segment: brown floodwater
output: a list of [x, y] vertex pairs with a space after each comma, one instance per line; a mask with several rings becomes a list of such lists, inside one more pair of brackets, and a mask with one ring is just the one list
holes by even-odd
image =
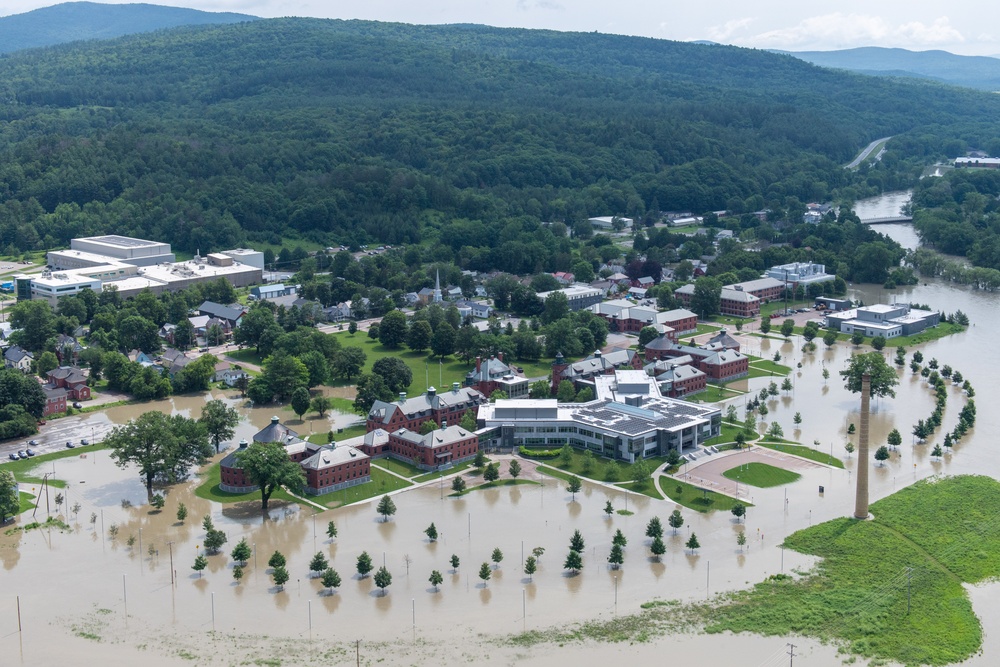
[[[774, 573], [808, 569], [814, 560], [778, 547], [789, 532], [852, 512], [855, 457], [846, 459], [846, 469], [806, 469], [801, 480], [785, 487], [753, 490], [745, 527], [726, 514], [703, 515], [683, 509], [686, 524], [674, 537], [668, 529], [663, 562], [651, 561], [643, 532], [650, 516], [667, 517], [674, 505], [590, 484], [573, 500], [558, 481], [475, 492], [449, 499], [447, 485], [435, 484], [396, 495], [397, 514], [388, 522], [379, 521], [372, 503], [322, 512], [276, 506], [265, 523], [256, 507], [222, 506], [193, 496], [194, 482], [169, 487], [164, 512], [150, 512], [136, 472], [115, 468], [105, 452], [55, 462], [56, 477], [67, 481], [66, 504], [81, 503], [80, 515], [67, 517], [71, 532], [45, 529], [0, 536], [0, 650], [1, 664], [189, 664], [196, 660], [232, 665], [277, 658], [284, 664], [353, 664], [358, 639], [362, 662], [429, 664], [591, 664], [624, 658], [663, 658], [723, 665], [737, 657], [749, 664], [785, 664], [788, 640], [809, 665], [841, 665], [835, 648], [800, 638], [684, 635], [660, 637], [638, 647], [579, 643], [520, 648], [495, 641], [512, 633], [632, 613], [651, 599], [699, 600], [723, 591], [746, 587]], [[913, 444], [911, 425], [931, 412], [934, 403], [925, 383], [905, 369], [896, 398], [873, 402], [872, 444], [882, 444], [893, 426], [904, 434], [904, 444], [885, 466], [871, 468], [873, 501], [921, 478], [939, 473], [1000, 473], [1000, 456], [987, 434], [996, 432], [998, 416], [981, 408], [976, 429], [940, 462], [930, 457], [931, 444]], [[754, 341], [768, 357], [777, 351], [796, 368], [794, 390], [768, 402], [768, 422], [777, 421], [788, 436], [844, 457], [848, 425], [857, 421], [858, 399], [843, 389], [838, 375], [853, 350], [846, 344], [804, 355], [799, 339]], [[989, 406], [998, 396], [990, 374], [1000, 363], [991, 335], [1000, 323], [997, 296], [939, 283], [898, 290], [896, 295], [948, 310], [964, 309], [976, 324], [965, 333], [920, 346], [924, 354], [961, 371], [975, 385], [979, 406]], [[147, 408], [196, 415], [203, 397], [177, 397], [158, 403], [117, 408], [91, 418], [123, 422]], [[208, 557], [209, 565], [201, 577], [190, 568], [205, 539], [200, 517], [209, 513], [229, 537], [223, 554]], [[329, 596], [307, 572], [310, 558], [321, 550], [344, 580], [340, 590]], [[370, 577], [358, 580], [354, 563], [363, 549], [392, 572], [393, 582], [383, 597]], [[993, 585], [971, 589], [970, 596], [987, 629], [1000, 621], [1000, 605]], [[572, 532], [579, 529], [586, 542], [583, 572], [569, 577], [561, 568]], [[234, 584], [228, 553], [243, 536], [256, 547], [242, 583]], [[276, 548], [286, 554], [291, 579], [279, 593], [266, 573], [266, 560]], [[274, 409], [249, 409], [236, 400], [245, 419], [236, 437], [247, 437], [267, 423]], [[619, 527], [629, 540], [624, 567], [616, 572], [606, 567], [611, 537]], [[545, 548], [538, 571], [529, 582], [518, 566], [534, 547]], [[951, 390], [942, 429], [952, 428], [964, 400], [959, 391]], [[1000, 647], [987, 631], [984, 651], [969, 664], [997, 664]], [[485, 586], [477, 574], [497, 546], [505, 557]], [[604, 518], [605, 500], [636, 514]], [[692, 530], [703, 545], [696, 555], [683, 548]], [[337, 521], [339, 538], [329, 543], [324, 532], [327, 520]], [[430, 544], [422, 532], [433, 520], [441, 538]], [[190, 514], [183, 526], [174, 517], [178, 503], [185, 502]], [[427, 580], [433, 568], [445, 575], [437, 593]], [[752, 392], [768, 385], [769, 377], [745, 381]], [[743, 528], [750, 539], [742, 554], [735, 536]], [[853, 294], [874, 303], [878, 290]], [[447, 562], [453, 553], [462, 560], [456, 573]], [[796, 411], [803, 416], [799, 430], [791, 421]], [[178, 581], [171, 585], [170, 551]], [[329, 429], [328, 422], [316, 420], [315, 431]], [[24, 630], [18, 634], [17, 596]], [[118, 527], [117, 539], [107, 537], [111, 524]]]

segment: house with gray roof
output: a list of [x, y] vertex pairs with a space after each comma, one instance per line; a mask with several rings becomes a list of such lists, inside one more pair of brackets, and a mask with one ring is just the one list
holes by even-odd
[[473, 387], [461, 387], [456, 381], [449, 391], [438, 392], [434, 387], [429, 387], [425, 394], [410, 398], [403, 394], [394, 402], [375, 401], [367, 417], [366, 425], [368, 432], [380, 428], [393, 432], [401, 428], [416, 431], [426, 422], [432, 420], [442, 427], [459, 422], [467, 411], [472, 410], [474, 415], [479, 406], [488, 402], [487, 397]]
[[4, 352], [5, 367], [10, 368], [15, 368], [24, 373], [31, 373], [31, 365], [34, 360], [32, 353], [22, 348], [18, 345], [13, 345]]
[[209, 301], [204, 301], [198, 308], [199, 315], [206, 315], [210, 317], [216, 317], [227, 321], [231, 329], [236, 327], [246, 311], [242, 306], [236, 305], [224, 305]]

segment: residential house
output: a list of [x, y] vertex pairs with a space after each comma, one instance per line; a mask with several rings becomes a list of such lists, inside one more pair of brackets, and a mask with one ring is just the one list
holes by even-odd
[[227, 321], [230, 329], [235, 328], [247, 310], [239, 304], [228, 306], [209, 301], [204, 301], [198, 308], [199, 315], [206, 315]]
[[508, 398], [514, 398], [527, 397], [529, 392], [529, 381], [517, 369], [506, 364], [503, 360], [503, 353], [499, 353], [496, 357], [492, 356], [485, 360], [477, 356], [475, 369], [467, 374], [464, 382], [465, 386], [474, 388], [485, 396], [491, 396], [494, 391], [499, 390], [505, 392]]
[[341, 322], [350, 319], [352, 315], [350, 304], [345, 302], [341, 302], [336, 305], [323, 309], [323, 316], [327, 322]]
[[73, 401], [82, 401], [91, 399], [91, 388], [87, 385], [88, 375], [81, 368], [73, 366], [61, 366], [46, 372], [47, 381], [53, 386], [66, 389]]
[[64, 334], [60, 334], [56, 337], [55, 346], [55, 353], [61, 364], [73, 364], [77, 362], [80, 354], [85, 348], [76, 338]]
[[144, 366], [150, 366], [155, 365], [154, 359], [141, 350], [136, 349], [129, 352], [127, 356], [130, 361], [138, 363]]
[[561, 285], [568, 285], [572, 284], [576, 281], [574, 273], [568, 272], [560, 272], [562, 271], [551, 274]]
[[5, 367], [10, 368], [15, 368], [24, 373], [30, 373], [34, 358], [31, 352], [25, 350], [18, 345], [13, 345], [4, 352]]
[[42, 386], [42, 390], [45, 397], [45, 404], [43, 408], [43, 417], [48, 417], [52, 415], [66, 412], [69, 393], [65, 388], [58, 387], [48, 384]]
[[215, 366], [214, 374], [212, 380], [214, 382], [223, 382], [229, 387], [234, 387], [241, 378], [249, 378], [249, 375], [242, 369], [235, 368], [227, 361], [219, 361]]

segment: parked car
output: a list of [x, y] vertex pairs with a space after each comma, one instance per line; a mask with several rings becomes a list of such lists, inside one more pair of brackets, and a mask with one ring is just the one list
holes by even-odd
[[83, 438], [85, 439], [81, 439], [81, 446], [87, 446], [90, 444], [89, 441], [90, 440]]
[[18, 457], [16, 453], [12, 452], [10, 453], [9, 454], [9, 459], [14, 461], [18, 460]]
[[37, 440], [33, 440], [30, 440], [28, 444], [31, 446], [37, 446], [38, 444]]
[[18, 457], [21, 459], [27, 459], [28, 457], [27, 453], [23, 450], [19, 450], [18, 453]]
[[79, 402], [75, 402], [71, 405], [76, 409], [82, 409], [83, 405]]
[[70, 441], [67, 441], [66, 444], [66, 448], [72, 449], [76, 446]]
[[35, 452], [31, 449], [29, 448], [25, 450], [27, 455], [30, 457], [31, 457], [35, 456]]

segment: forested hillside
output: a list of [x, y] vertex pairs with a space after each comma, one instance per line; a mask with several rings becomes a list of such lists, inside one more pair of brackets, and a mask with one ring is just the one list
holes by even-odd
[[189, 25], [220, 24], [256, 20], [257, 17], [241, 14], [208, 12], [185, 8], [140, 3], [108, 4], [89, 2], [68, 2], [0, 18], [0, 53], [8, 53], [24, 49], [41, 47], [81, 40], [104, 39]]
[[[930, 84], [881, 80], [823, 70], [790, 57], [722, 46], [684, 44], [639, 38], [456, 26], [424, 27], [358, 22], [287, 19], [176, 30], [18, 53], [0, 60], [0, 249], [10, 253], [66, 244], [72, 236], [102, 232], [133, 234], [171, 242], [177, 249], [204, 252], [246, 243], [336, 243], [446, 241], [434, 259], [525, 273], [548, 267], [560, 250], [539, 221], [573, 222], [594, 215], [650, 216], [650, 211], [728, 209], [737, 213], [771, 207], [778, 218], [808, 201], [853, 198], [913, 182], [923, 162], [997, 137], [1000, 99]], [[879, 166], [859, 173], [841, 167], [870, 138], [896, 134]]]

